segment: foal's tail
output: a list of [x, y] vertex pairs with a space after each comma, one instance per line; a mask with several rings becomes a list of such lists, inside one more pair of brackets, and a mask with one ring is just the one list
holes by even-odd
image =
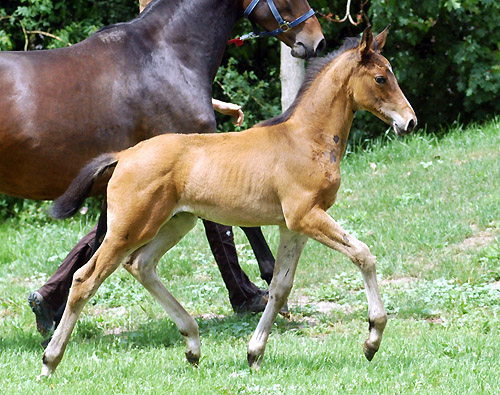
[[116, 166], [118, 159], [115, 153], [107, 153], [99, 156], [84, 166], [80, 172], [72, 182], [64, 194], [55, 200], [49, 211], [49, 215], [57, 219], [62, 219], [67, 218], [75, 214], [83, 204], [85, 200], [90, 194], [93, 186], [110, 167]]

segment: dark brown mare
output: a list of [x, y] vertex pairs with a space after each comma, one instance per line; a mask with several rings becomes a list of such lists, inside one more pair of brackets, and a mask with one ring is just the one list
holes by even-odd
[[[233, 26], [241, 17], [250, 0], [155, 0], [134, 20], [112, 26], [71, 47], [54, 50], [0, 53], [0, 193], [31, 199], [53, 199], [62, 194], [84, 164], [100, 153], [127, 148], [145, 139], [168, 131], [185, 133], [215, 131], [216, 125], [211, 101], [213, 81]], [[312, 17], [299, 26], [278, 36], [302, 57], [312, 56], [323, 43], [321, 28], [316, 18]], [[310, 8], [306, 0], [275, 0], [276, 5], [285, 19], [294, 20]], [[269, 30], [276, 28], [276, 22], [266, 3], [261, 1], [250, 17]]]
[[[0, 193], [31, 199], [52, 199], [62, 194], [84, 164], [102, 152], [122, 150], [150, 137], [168, 132], [190, 133], [199, 132], [214, 132], [216, 127], [211, 101], [213, 81], [233, 26], [242, 16], [251, 0], [155, 0], [134, 20], [106, 28], [80, 43], [68, 48], [44, 51], [0, 53]], [[325, 45], [318, 19], [313, 16], [294, 28], [276, 36], [291, 47], [297, 56], [310, 57]], [[307, 0], [275, 0], [276, 6], [285, 20], [292, 21], [310, 10]], [[277, 29], [277, 23], [266, 2], [260, 1], [248, 17], [268, 30]], [[260, 242], [263, 249], [268, 248], [259, 230], [245, 230]], [[93, 194], [103, 193], [102, 183], [93, 190]]]
[[164, 287], [156, 273], [158, 260], [169, 247], [173, 247], [194, 225], [198, 216], [222, 223], [247, 226], [276, 225], [280, 226], [280, 242], [268, 303], [248, 347], [248, 362], [259, 368], [274, 320], [289, 295], [299, 257], [308, 238], [312, 238], [327, 246], [348, 256], [360, 270], [364, 280], [368, 302], [369, 336], [364, 345], [365, 357], [370, 360], [379, 348], [387, 317], [378, 289], [375, 258], [366, 245], [347, 232], [325, 212], [333, 205], [340, 185], [340, 166], [355, 110], [368, 110], [393, 127], [397, 134], [409, 133], [415, 128], [417, 121], [413, 110], [399, 87], [388, 61], [379, 53], [385, 43], [387, 29], [375, 38], [367, 27], [360, 42], [350, 39], [339, 51], [318, 61], [312, 68], [293, 105], [280, 117], [264, 122], [245, 132], [213, 135], [166, 135], [155, 137], [125, 151], [101, 155], [83, 169], [63, 196], [54, 202], [53, 213], [56, 217], [65, 217], [77, 211], [92, 185], [99, 177], [109, 181], [107, 190], [108, 212], [108, 230], [103, 243], [88, 263], [76, 273], [63, 318], [44, 354], [41, 376], [48, 375], [54, 371], [61, 359], [77, 319], [85, 304], [103, 282], [121, 263], [149, 290], [176, 323], [187, 344], [186, 356], [191, 363], [197, 364], [201, 353], [197, 323]]

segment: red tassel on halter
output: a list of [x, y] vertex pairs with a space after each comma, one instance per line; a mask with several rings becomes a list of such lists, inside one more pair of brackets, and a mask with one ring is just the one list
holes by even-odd
[[234, 44], [238, 47], [243, 45], [244, 43], [244, 41], [240, 38], [234, 38], [236, 39], [232, 39], [227, 42], [227, 44]]

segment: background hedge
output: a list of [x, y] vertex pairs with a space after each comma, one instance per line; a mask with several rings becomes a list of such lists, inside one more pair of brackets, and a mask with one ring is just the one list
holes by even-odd
[[[482, 120], [500, 112], [500, 3], [496, 0], [412, 0], [408, 1], [390, 0], [370, 0], [365, 3], [355, 0], [351, 4], [351, 15], [361, 23], [355, 27], [350, 22], [334, 23], [345, 14], [346, 0], [310, 0], [311, 6], [316, 9], [328, 42], [328, 50], [332, 50], [341, 44], [344, 37], [358, 35], [370, 22], [378, 32], [391, 23], [391, 30], [384, 53], [390, 59], [401, 86], [415, 109], [421, 125], [426, 125], [432, 130], [458, 120], [463, 123]], [[138, 12], [137, 0], [65, 0], [20, 0], [0, 3], [0, 50], [32, 50], [53, 48], [80, 41], [102, 26], [133, 18]], [[280, 112], [279, 43], [271, 38], [252, 41], [239, 48], [229, 46], [214, 86], [214, 96], [242, 104], [247, 116], [246, 127]], [[367, 138], [381, 134], [387, 128], [371, 116], [362, 115], [357, 120], [352, 134], [357, 138]], [[234, 37], [252, 29], [248, 22], [241, 22], [235, 29]], [[222, 131], [233, 129], [230, 121], [220, 117]], [[57, 36], [60, 40], [37, 33], [25, 32], [41, 31]]]

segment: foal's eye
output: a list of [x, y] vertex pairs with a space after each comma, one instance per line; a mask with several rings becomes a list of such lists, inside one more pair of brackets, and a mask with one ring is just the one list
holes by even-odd
[[386, 82], [386, 78], [381, 76], [376, 76], [375, 78], [375, 82], [378, 84], [384, 84]]

